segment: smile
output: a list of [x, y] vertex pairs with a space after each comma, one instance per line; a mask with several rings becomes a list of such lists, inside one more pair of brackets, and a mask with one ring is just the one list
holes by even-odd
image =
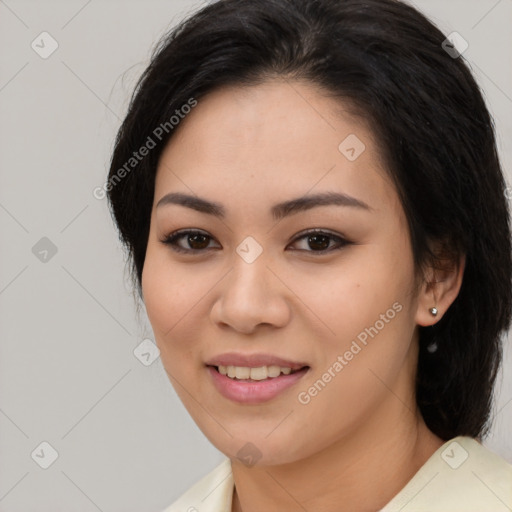
[[288, 367], [272, 366], [252, 367], [225, 366], [206, 366], [215, 387], [225, 398], [238, 403], [257, 404], [269, 401], [294, 385], [310, 370], [309, 366], [305, 366], [299, 369], [292, 369]]

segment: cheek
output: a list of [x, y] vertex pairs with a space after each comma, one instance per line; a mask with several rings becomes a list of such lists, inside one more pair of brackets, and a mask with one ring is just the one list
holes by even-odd
[[[301, 282], [309, 287], [314, 282], [323, 284], [314, 295], [310, 295], [309, 308], [314, 310], [329, 328], [316, 332], [319, 350], [316, 368], [308, 383], [313, 394], [319, 389], [318, 397], [303, 411], [306, 416], [322, 417], [334, 403], [342, 409], [338, 412], [329, 413], [339, 421], [338, 425], [353, 421], [380, 400], [387, 391], [386, 383], [394, 382], [408, 357], [414, 330], [414, 306], [411, 293], [411, 283], [414, 275], [412, 259], [407, 259], [407, 252], [400, 252], [400, 243], [396, 248], [373, 245], [359, 249], [352, 260], [347, 258], [338, 268], [331, 268], [324, 277], [317, 275]], [[349, 419], [345, 411], [351, 411], [355, 414]], [[306, 388], [302, 388], [307, 394], [306, 399], [310, 398]]]
[[[148, 249], [142, 276], [142, 285], [145, 307], [149, 319], [164, 361], [165, 363], [167, 353], [190, 352], [198, 341], [189, 322], [189, 318], [200, 304], [201, 297], [205, 294], [205, 285], [198, 280], [190, 279], [190, 276], [173, 268], [165, 254]], [[168, 357], [171, 362], [176, 359]]]
[[159, 263], [158, 259], [152, 256], [150, 251], [146, 257], [142, 275], [142, 285], [145, 307], [154, 332], [157, 337], [163, 336], [172, 326], [175, 321], [176, 312], [176, 304], [179, 304], [175, 283], [171, 289], [167, 277], [169, 270]]
[[[294, 290], [307, 307], [301, 306], [306, 313], [308, 308], [321, 322], [319, 326], [322, 332], [329, 335], [325, 339], [338, 343], [356, 335], [362, 330], [372, 325], [398, 301], [404, 309], [411, 299], [410, 293], [413, 276], [413, 264], [406, 259], [406, 253], [399, 254], [392, 248], [380, 246], [376, 244], [357, 248], [334, 265], [319, 266], [297, 274], [293, 280]], [[394, 316], [395, 310], [391, 309], [389, 316]], [[405, 316], [402, 311], [401, 316]]]

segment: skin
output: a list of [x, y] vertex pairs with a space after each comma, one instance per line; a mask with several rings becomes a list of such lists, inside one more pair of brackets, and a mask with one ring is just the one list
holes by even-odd
[[[255, 512], [273, 510], [330, 512], [341, 510], [374, 511], [384, 506], [444, 442], [427, 428], [415, 403], [414, 386], [418, 349], [418, 326], [432, 325], [441, 318], [457, 295], [462, 281], [463, 261], [440, 273], [427, 268], [418, 288], [406, 218], [396, 191], [386, 173], [373, 134], [363, 120], [349, 114], [347, 106], [308, 83], [275, 79], [256, 86], [220, 88], [202, 99], [182, 123], [163, 152], [157, 170], [153, 211], [142, 282], [145, 303], [166, 372], [189, 413], [208, 439], [232, 461], [235, 488], [232, 511]], [[225, 352], [270, 353], [289, 360], [306, 362], [311, 370], [295, 385], [264, 404], [239, 404], [225, 398], [213, 386], [204, 361]], [[403, 307], [307, 405], [298, 402], [298, 393], [306, 391], [348, 350], [358, 334], [374, 324], [396, 302]], [[342, 192], [365, 202], [371, 209], [342, 206], [321, 206], [274, 221], [269, 211], [275, 203], [323, 191]], [[177, 204], [155, 207], [168, 192], [184, 192], [223, 204], [227, 216], [222, 220]], [[185, 228], [201, 230], [211, 237], [195, 243], [185, 236], [177, 243], [186, 249], [205, 248], [201, 254], [179, 254], [160, 241], [172, 232]], [[316, 227], [352, 242], [335, 251], [336, 239], [326, 239], [331, 252], [321, 255], [307, 237], [296, 240], [298, 232]], [[367, 147], [355, 161], [349, 161], [337, 148], [349, 134], [355, 134]], [[251, 265], [238, 255], [235, 248], [249, 235], [259, 243], [263, 251]], [[252, 468], [237, 460], [237, 451], [250, 441], [262, 456]], [[434, 304], [440, 312], [435, 319], [428, 311]]]

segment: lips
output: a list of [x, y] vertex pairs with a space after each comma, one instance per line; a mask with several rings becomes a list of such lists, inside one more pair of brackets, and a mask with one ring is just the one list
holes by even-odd
[[220, 374], [214, 366], [207, 366], [206, 369], [213, 385], [221, 395], [231, 401], [239, 404], [256, 405], [271, 401], [283, 393], [297, 384], [309, 371], [309, 367], [304, 367], [287, 375], [282, 374], [278, 377], [255, 381], [250, 379], [246, 380], [239, 380]]
[[268, 354], [252, 354], [226, 353], [214, 357], [205, 362], [206, 366], [212, 366], [216, 367], [221, 366], [231, 366], [255, 368], [266, 366], [275, 366], [291, 368], [293, 370], [298, 370], [307, 366], [308, 366], [306, 362], [295, 361]]
[[[260, 404], [272, 400], [285, 391], [298, 383], [310, 371], [310, 366], [303, 362], [263, 353], [252, 354], [230, 353], [226, 353], [207, 359], [205, 366], [212, 383], [219, 393], [231, 401], [244, 404]], [[281, 375], [271, 377], [267, 371], [274, 373], [276, 369], [281, 369]], [[247, 369], [250, 369], [250, 377], [254, 371], [256, 380], [247, 377]], [[242, 379], [234, 376], [233, 372], [237, 375], [243, 375]], [[219, 372], [219, 365], [222, 369], [223, 374]], [[268, 374], [262, 378], [263, 372]], [[226, 375], [226, 370], [231, 376]]]

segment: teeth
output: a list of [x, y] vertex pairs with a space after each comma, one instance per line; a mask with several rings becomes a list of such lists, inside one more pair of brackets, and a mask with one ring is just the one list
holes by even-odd
[[246, 379], [259, 380], [264, 380], [268, 378], [273, 378], [277, 377], [282, 373], [286, 375], [290, 374], [292, 370], [288, 367], [270, 366], [264, 366], [256, 368], [229, 366], [224, 366], [220, 365], [218, 368], [218, 372], [231, 378], [234, 378], [242, 380]]

